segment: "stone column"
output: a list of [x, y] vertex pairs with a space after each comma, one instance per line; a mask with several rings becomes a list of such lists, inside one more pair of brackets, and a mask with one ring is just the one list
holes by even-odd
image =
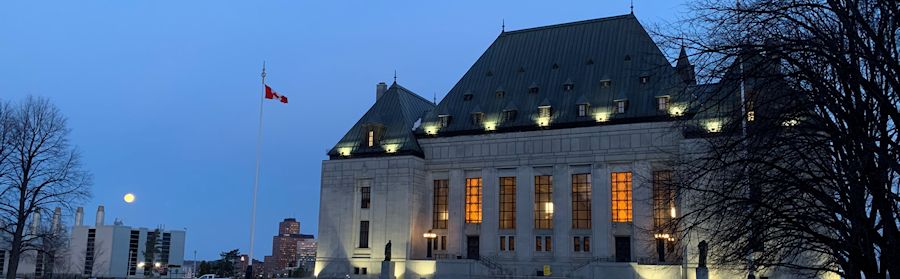
[[534, 205], [534, 177], [532, 167], [528, 166], [521, 166], [517, 168], [516, 191], [516, 252], [517, 258], [521, 261], [531, 261], [534, 251], [534, 237], [533, 233], [534, 225], [533, 209]]
[[498, 242], [499, 240], [498, 234], [499, 224], [499, 179], [497, 175], [497, 170], [492, 168], [484, 168], [482, 172], [482, 222], [480, 230], [480, 254], [486, 256], [496, 256], [499, 250]]
[[610, 244], [613, 240], [610, 233], [611, 215], [611, 206], [610, 171], [607, 164], [603, 163], [597, 163], [592, 166], [592, 229], [593, 231], [592, 252], [595, 257], [610, 257], [612, 254]]
[[650, 163], [646, 161], [634, 162], [632, 183], [633, 195], [632, 201], [634, 230], [633, 228], [633, 242], [634, 259], [647, 258], [652, 258], [656, 256], [655, 249], [656, 245], [652, 232], [653, 221], [652, 200], [652, 173]]
[[557, 261], [566, 261], [571, 257], [572, 249], [571, 229], [572, 227], [572, 211], [571, 207], [572, 203], [572, 194], [571, 175], [568, 165], [560, 164], [556, 164], [553, 170], [553, 205], [554, 209], [553, 222], [553, 254]]
[[451, 257], [465, 255], [465, 180], [465, 176], [462, 170], [456, 169], [449, 172], [449, 182], [448, 209], [449, 213], [448, 228], [447, 232], [448, 236], [447, 251]]

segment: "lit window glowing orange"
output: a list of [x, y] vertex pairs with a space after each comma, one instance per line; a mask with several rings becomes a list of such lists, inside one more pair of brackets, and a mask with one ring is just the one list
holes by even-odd
[[546, 175], [535, 176], [534, 189], [535, 187], [534, 196], [534, 229], [552, 229], [553, 221], [552, 181], [552, 176]]
[[611, 175], [611, 204], [612, 222], [632, 222], [632, 172], [613, 172]]
[[482, 178], [466, 178], [466, 223], [479, 224], [482, 222]]

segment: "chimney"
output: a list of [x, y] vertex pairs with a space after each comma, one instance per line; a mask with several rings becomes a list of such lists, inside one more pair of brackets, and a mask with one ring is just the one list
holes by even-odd
[[37, 234], [40, 228], [40, 221], [41, 217], [40, 208], [36, 208], [34, 212], [33, 213], [33, 220], [32, 227], [31, 229], [33, 234]]
[[381, 82], [376, 85], [376, 101], [382, 97], [383, 95], [387, 90], [387, 86], [385, 82]]
[[57, 207], [54, 210], [54, 211], [51, 223], [51, 229], [53, 233], [55, 233], [59, 232], [60, 228], [61, 208]]
[[99, 227], [104, 225], [104, 206], [100, 205], [97, 210], [96, 217], [96, 227]]
[[75, 226], [82, 226], [83, 224], [83, 218], [84, 212], [83, 207], [78, 207], [76, 211], [75, 218]]

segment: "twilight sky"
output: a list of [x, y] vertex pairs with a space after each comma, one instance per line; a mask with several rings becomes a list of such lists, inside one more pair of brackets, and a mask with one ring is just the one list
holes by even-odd
[[[255, 258], [269, 255], [278, 220], [288, 217], [300, 219], [302, 232], [317, 234], [321, 161], [328, 158], [324, 155], [373, 103], [376, 82], [391, 80], [396, 69], [399, 83], [430, 100], [435, 93], [440, 100], [498, 35], [504, 18], [507, 31], [629, 13], [629, 1], [297, 1], [3, 1], [0, 5], [0, 99], [17, 101], [30, 94], [49, 98], [68, 116], [72, 142], [82, 151], [85, 167], [94, 174], [93, 196], [85, 203], [86, 223], [92, 224], [97, 205], [105, 205], [107, 224], [117, 218], [134, 227], [187, 228], [186, 259], [215, 259], [222, 250], [249, 248], [250, 202], [253, 182], [262, 60], [267, 62], [268, 84], [291, 100], [288, 105], [269, 101], [264, 106], [263, 143]], [[635, 14], [647, 28], [662, 28], [688, 11], [681, 1], [635, 1]], [[121, 199], [126, 192], [136, 193], [136, 203], [127, 204]]]

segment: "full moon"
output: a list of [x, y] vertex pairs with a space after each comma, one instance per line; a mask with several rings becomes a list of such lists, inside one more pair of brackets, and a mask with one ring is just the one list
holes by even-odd
[[123, 198], [126, 203], [130, 203], [134, 202], [135, 198], [135, 195], [131, 193], [126, 193]]

